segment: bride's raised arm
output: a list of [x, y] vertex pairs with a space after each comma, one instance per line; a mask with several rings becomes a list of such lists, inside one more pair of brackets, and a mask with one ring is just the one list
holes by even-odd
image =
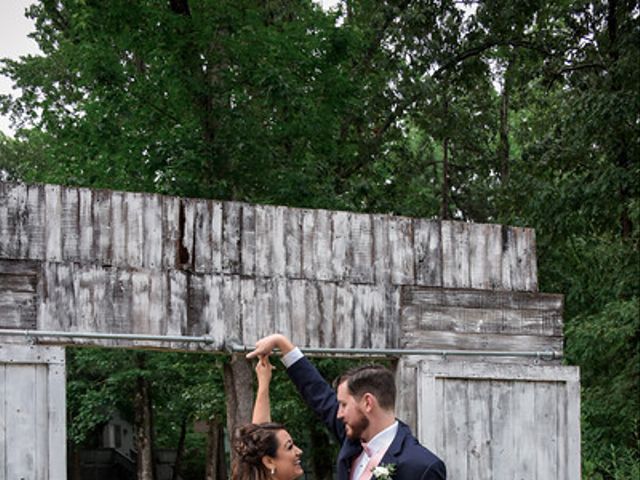
[[273, 366], [270, 363], [268, 355], [259, 356], [259, 360], [255, 369], [258, 381], [258, 387], [253, 412], [252, 423], [257, 424], [271, 422], [270, 401], [269, 392]]

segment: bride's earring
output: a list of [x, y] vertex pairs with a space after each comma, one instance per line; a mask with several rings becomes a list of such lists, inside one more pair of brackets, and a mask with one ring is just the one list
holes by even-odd
[[271, 476], [274, 476], [276, 471], [276, 469], [275, 468], [271, 468], [271, 472], [270, 470]]

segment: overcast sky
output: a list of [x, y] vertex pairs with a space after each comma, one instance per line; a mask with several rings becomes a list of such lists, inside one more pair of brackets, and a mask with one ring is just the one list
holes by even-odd
[[[29, 5], [33, 3], [33, 0], [0, 0], [0, 58], [7, 58], [16, 59], [23, 55], [38, 53], [39, 50], [35, 41], [28, 37], [28, 34], [34, 30], [34, 26], [33, 22], [25, 17], [25, 11]], [[0, 94], [12, 93], [12, 82], [4, 76], [0, 76]], [[0, 130], [6, 134], [12, 134], [10, 127], [10, 123], [8, 117], [0, 116]]]

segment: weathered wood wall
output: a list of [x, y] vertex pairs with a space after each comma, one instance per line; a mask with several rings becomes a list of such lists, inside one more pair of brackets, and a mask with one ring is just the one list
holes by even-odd
[[0, 480], [28, 479], [39, 480], [52, 480], [66, 478], [66, 458], [65, 359], [64, 349], [59, 347], [0, 345]]
[[[538, 293], [534, 233], [531, 229], [320, 210], [310, 210], [43, 185], [0, 184], [0, 329], [33, 329], [53, 331], [211, 336], [212, 345], [154, 343], [146, 341], [48, 339], [44, 342], [223, 351], [229, 340], [251, 346], [259, 337], [279, 330], [301, 346], [407, 348], [512, 352], [523, 351], [562, 351], [562, 296]], [[437, 357], [404, 356], [398, 360], [399, 415], [420, 434], [426, 445], [443, 455], [457, 478], [512, 478], [516, 472], [524, 478], [579, 478], [579, 428], [577, 379], [567, 391], [552, 375], [556, 360], [509, 357], [448, 357], [443, 371]], [[510, 463], [499, 450], [541, 414], [542, 422], [528, 455]], [[483, 437], [487, 430], [492, 431], [490, 454], [482, 443], [470, 450], [466, 440]], [[523, 421], [510, 431], [499, 421], [504, 412]], [[556, 443], [537, 449], [550, 434]], [[0, 335], [0, 351], [12, 337]], [[553, 467], [544, 463], [554, 455], [558, 462]], [[524, 368], [525, 378], [513, 373], [515, 368]], [[533, 387], [518, 381], [540, 381]], [[241, 421], [231, 412], [230, 423]], [[577, 377], [577, 369], [564, 372]]]
[[[335, 347], [410, 347], [561, 350], [561, 301], [556, 297], [538, 294], [534, 234], [531, 229], [320, 210], [308, 210], [44, 185], [1, 184], [0, 189], [0, 311], [6, 311], [1, 327], [49, 330], [117, 332], [177, 335], [211, 335], [214, 340], [213, 349], [221, 349], [229, 338], [248, 345], [273, 330], [288, 333], [299, 345]], [[426, 316], [424, 306], [436, 307]], [[461, 323], [451, 320], [462, 312]], [[449, 310], [449, 321], [439, 314]], [[502, 320], [486, 321], [495, 314]]]
[[418, 373], [419, 406], [418, 411], [419, 436], [424, 443], [431, 446], [445, 460], [450, 478], [465, 479], [580, 479], [580, 395], [578, 371], [576, 367], [491, 364], [474, 362], [423, 361], [419, 362]]

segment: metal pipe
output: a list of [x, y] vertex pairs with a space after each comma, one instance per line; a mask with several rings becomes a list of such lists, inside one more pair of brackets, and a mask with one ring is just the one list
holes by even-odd
[[132, 334], [112, 333], [90, 332], [73, 332], [51, 331], [29, 330], [0, 329], [0, 336], [4, 335], [15, 336], [23, 336], [29, 338], [45, 337], [66, 338], [80, 338], [93, 339], [116, 340], [131, 340], [144, 341], [167, 342], [178, 342], [201, 343], [210, 344], [214, 343], [214, 338], [206, 336], [178, 336], [156, 335]]
[[[555, 351], [498, 351], [419, 349], [353, 348], [300, 347], [302, 353], [311, 354], [397, 356], [411, 355], [418, 356], [432, 355], [445, 357], [450, 356], [516, 357], [529, 357], [546, 360], [562, 359], [562, 353]], [[0, 329], [0, 335], [21, 336], [28, 338], [36, 338], [41, 337], [120, 340], [166, 342], [201, 343], [207, 345], [212, 345], [215, 341], [211, 336], [175, 336], [92, 332], [74, 332], [52, 331], [5, 329]], [[253, 347], [243, 345], [230, 341], [226, 348], [233, 353], [245, 353], [253, 350]]]
[[[396, 349], [374, 348], [333, 348], [311, 347], [300, 347], [301, 351], [306, 354], [327, 354], [350, 355], [369, 355], [392, 356], [414, 355], [418, 356], [433, 355], [446, 357], [447, 356], [480, 356], [503, 357], [533, 357], [546, 360], [562, 359], [562, 353], [555, 351], [489, 351], [467, 350], [446, 350], [424, 349]], [[254, 347], [249, 347], [244, 345], [232, 344], [231, 351], [239, 353], [252, 351]]]

